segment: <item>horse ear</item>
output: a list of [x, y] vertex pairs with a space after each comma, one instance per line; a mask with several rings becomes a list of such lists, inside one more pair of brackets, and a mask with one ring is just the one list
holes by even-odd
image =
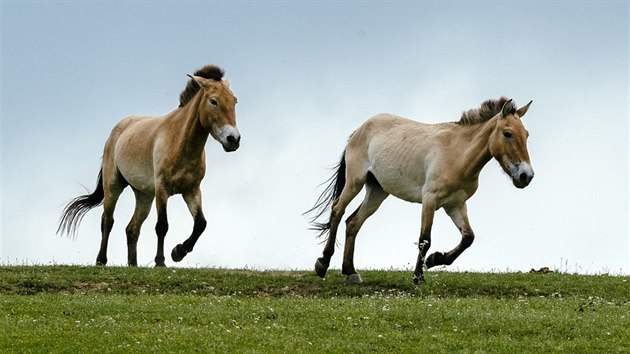
[[505, 102], [501, 110], [502, 118], [506, 117], [509, 115], [513, 105], [512, 104], [512, 99], [510, 99], [506, 102]]
[[229, 89], [230, 85], [230, 81], [228, 80], [223, 80], [224, 83]]
[[200, 87], [204, 87], [205, 85], [205, 79], [201, 77], [193, 75], [187, 74], [187, 76], [191, 78], [192, 82], [194, 82]]
[[530, 100], [530, 102], [524, 106], [518, 108], [516, 112], [519, 117], [523, 117], [529, 108], [531, 104], [534, 101]]

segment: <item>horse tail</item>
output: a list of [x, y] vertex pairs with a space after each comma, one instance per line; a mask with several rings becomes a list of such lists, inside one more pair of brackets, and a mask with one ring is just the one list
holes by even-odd
[[80, 196], [73, 199], [67, 204], [62, 213], [57, 231], [57, 234], [66, 234], [75, 238], [77, 229], [82, 219], [88, 211], [102, 204], [104, 199], [104, 192], [102, 172], [102, 167], [98, 174], [96, 190], [93, 193]]
[[334, 172], [330, 178], [319, 186], [327, 184], [327, 186], [317, 200], [314, 206], [303, 214], [313, 214], [311, 221], [312, 226], [310, 229], [319, 232], [318, 238], [327, 233], [331, 226], [330, 219], [328, 222], [322, 223], [315, 221], [319, 218], [330, 208], [333, 203], [342, 193], [346, 179], [346, 173], [345, 150], [344, 150], [339, 163], [332, 168]]

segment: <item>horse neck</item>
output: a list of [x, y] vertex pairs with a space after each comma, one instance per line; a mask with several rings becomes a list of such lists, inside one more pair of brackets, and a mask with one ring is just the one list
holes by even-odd
[[186, 105], [174, 111], [169, 118], [176, 127], [170, 128], [179, 133], [175, 137], [174, 148], [181, 154], [188, 159], [199, 158], [203, 155], [204, 148], [208, 138], [209, 133], [201, 124], [199, 117], [200, 94]]
[[483, 168], [492, 158], [490, 151], [489, 144], [490, 136], [494, 129], [496, 122], [496, 118], [492, 118], [486, 122], [468, 126], [462, 126], [459, 132], [459, 138], [469, 143], [461, 144], [463, 151], [460, 151], [464, 177], [473, 178], [477, 178]]

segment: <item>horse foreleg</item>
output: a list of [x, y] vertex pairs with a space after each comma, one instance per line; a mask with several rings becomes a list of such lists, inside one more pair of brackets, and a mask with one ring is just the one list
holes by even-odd
[[447, 253], [439, 252], [435, 252], [428, 257], [426, 262], [427, 268], [439, 265], [451, 265], [455, 259], [459, 257], [474, 241], [474, 234], [469, 224], [466, 205], [465, 204], [459, 207], [445, 210], [449, 216], [460, 231], [462, 238], [459, 244], [453, 249]]
[[200, 188], [197, 188], [191, 193], [184, 194], [183, 197], [194, 220], [192, 235], [181, 244], [179, 244], [172, 249], [171, 256], [174, 262], [180, 262], [188, 253], [192, 251], [198, 239], [205, 229], [207, 224], [207, 223], [202, 210], [202, 200]]
[[155, 229], [157, 237], [157, 250], [155, 260], [156, 267], [165, 267], [164, 246], [164, 240], [169, 227], [167, 217], [167, 204], [168, 194], [161, 190], [156, 190], [156, 197], [157, 221]]
[[424, 272], [425, 258], [427, 252], [431, 244], [431, 231], [435, 210], [435, 203], [425, 196], [422, 206], [421, 229], [420, 236], [418, 244], [419, 252], [413, 276], [413, 281], [416, 286], [425, 282], [423, 272]]

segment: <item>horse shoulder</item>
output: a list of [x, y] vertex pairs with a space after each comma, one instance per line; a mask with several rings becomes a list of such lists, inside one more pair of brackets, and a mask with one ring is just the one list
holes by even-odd
[[478, 187], [478, 176], [473, 176], [472, 178], [462, 179], [462, 176], [450, 165], [448, 161], [441, 157], [436, 160], [436, 163], [431, 166], [427, 172], [427, 176], [426, 192], [432, 192], [436, 197], [438, 206], [441, 207], [449, 205], [460, 205], [466, 202], [476, 191]]
[[[468, 195], [471, 189], [462, 185], [460, 176], [454, 168], [458, 155], [453, 153], [451, 128], [446, 123], [430, 124], [418, 123], [409, 126], [409, 134], [413, 137], [405, 144], [401, 144], [400, 158], [406, 158], [407, 173], [417, 182], [422, 192], [422, 199], [433, 198], [436, 204], [440, 207], [446, 204], [455, 204], [462, 203], [473, 194]], [[405, 148], [411, 151], [406, 153], [402, 150], [404, 145], [409, 145]]]

